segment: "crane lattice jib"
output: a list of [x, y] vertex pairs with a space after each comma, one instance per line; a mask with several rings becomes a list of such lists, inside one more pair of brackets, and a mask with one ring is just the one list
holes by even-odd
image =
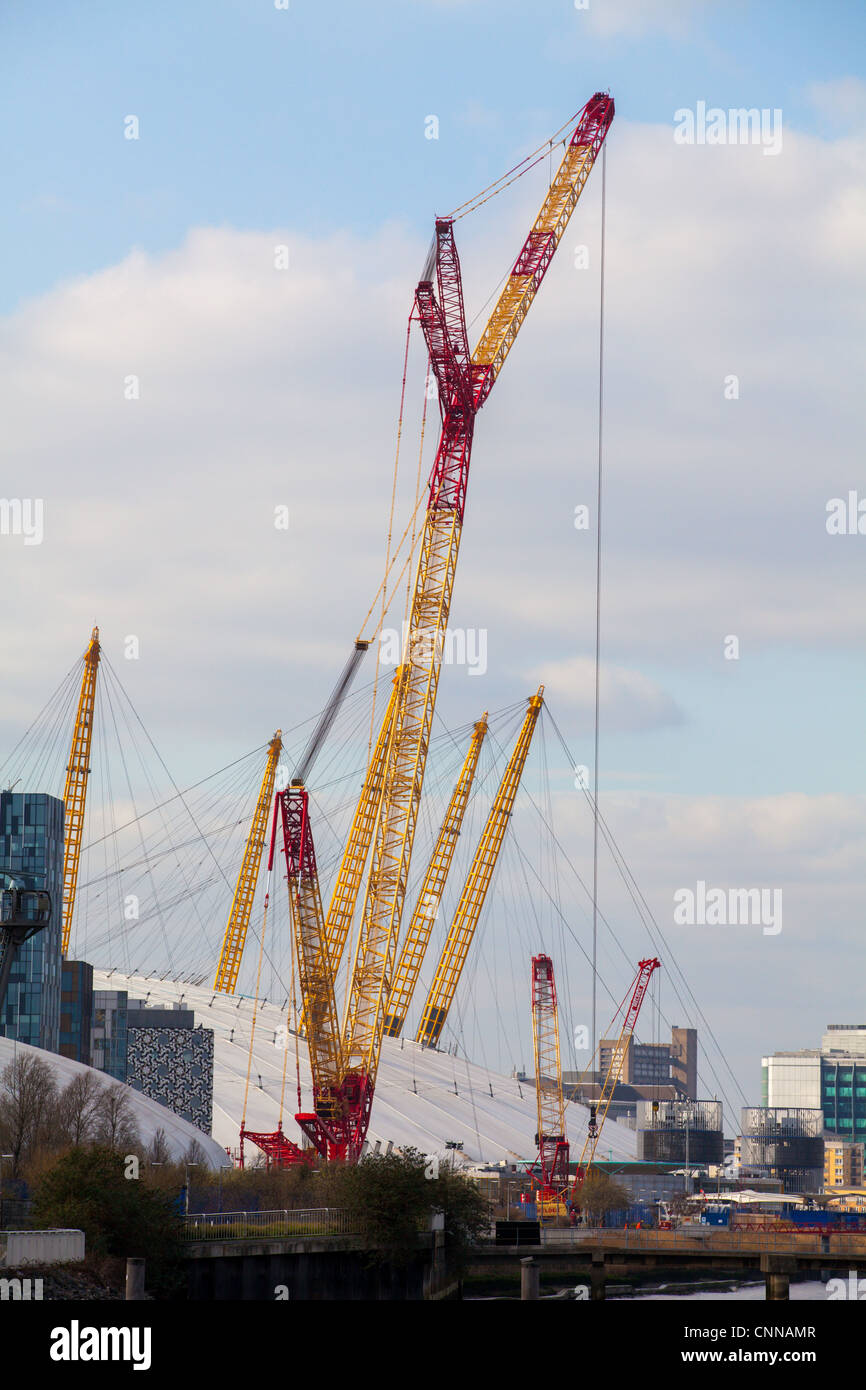
[[380, 730], [367, 769], [341, 863], [336, 877], [326, 920], [326, 933], [332, 973], [336, 980], [344, 948], [356, 907], [357, 899], [381, 803], [388, 748], [392, 734], [394, 712], [407, 668], [401, 666], [396, 672]]
[[552, 259], [600, 150], [614, 115], [614, 101], [608, 94], [596, 93], [584, 107], [541, 209], [511, 272], [472, 357], [476, 407], [480, 407], [489, 393], [513, 344]]
[[426, 1046], [434, 1046], [438, 1041], [447, 1018], [493, 875], [513, 807], [532, 737], [543, 702], [543, 687], [539, 687], [537, 694], [531, 698], [516, 744], [505, 770], [490, 811], [452, 922], [416, 1035], [416, 1041]]
[[338, 1095], [342, 1079], [343, 1065], [333, 978], [330, 967], [306, 789], [298, 785], [293, 785], [278, 793], [294, 941], [300, 988], [305, 1012], [315, 1111], [325, 1123], [339, 1117]]
[[399, 1037], [412, 999], [449, 873], [474, 779], [482, 743], [487, 731], [487, 712], [474, 726], [471, 741], [433, 850], [397, 966], [395, 983], [390, 994], [385, 1022], [385, 1036]]
[[661, 964], [657, 958], [648, 958], [639, 962], [635, 985], [620, 1035], [612, 1051], [611, 1062], [596, 1107], [598, 1118], [594, 1128], [590, 1125], [578, 1165], [573, 1190], [578, 1194], [593, 1160], [605, 1120], [622, 1071], [629, 1042], [634, 1032], [638, 1016], [653, 973]]
[[[437, 380], [440, 411], [443, 417], [453, 404], [471, 414], [474, 410], [470, 359], [461, 278], [451, 219], [441, 218], [436, 221], [433, 255], [416, 289], [416, 308], [428, 349], [430, 364]], [[432, 278], [433, 262], [435, 259], [437, 299]]]
[[536, 1086], [539, 1157], [542, 1185], [547, 1187], [562, 1183], [568, 1176], [568, 1146], [566, 1137], [565, 1108], [562, 1083], [557, 1000], [553, 964], [547, 955], [532, 957], [532, 1015]]
[[277, 765], [282, 751], [281, 730], [277, 730], [269, 746], [266, 766], [248, 836], [224, 937], [214, 983], [214, 990], [232, 994], [235, 990], [242, 960], [260, 868], [263, 848], [267, 832], [268, 815], [272, 802]]
[[64, 843], [62, 953], [66, 956], [69, 946], [75, 902], [89, 773], [97, 673], [100, 656], [99, 628], [94, 626], [89, 644], [83, 658], [84, 663], [77, 710], [64, 791]]

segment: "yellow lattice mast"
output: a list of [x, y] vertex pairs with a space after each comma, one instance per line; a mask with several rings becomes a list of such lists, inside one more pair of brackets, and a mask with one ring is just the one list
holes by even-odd
[[493, 874], [511, 814], [533, 734], [543, 702], [543, 685], [531, 698], [516, 744], [502, 777], [442, 952], [416, 1035], [416, 1040], [426, 1046], [436, 1046], [450, 1009]]
[[281, 730], [277, 730], [269, 746], [265, 770], [249, 832], [224, 937], [213, 987], [218, 991], [232, 994], [235, 990], [242, 960], [259, 873], [278, 763], [282, 750]]
[[389, 997], [389, 1010], [385, 1022], [385, 1035], [395, 1037], [400, 1036], [416, 985], [452, 862], [477, 767], [481, 746], [487, 731], [487, 712], [474, 726], [472, 738], [435, 845], [398, 963], [395, 982]]
[[382, 799], [386, 761], [393, 728], [394, 714], [407, 669], [401, 666], [396, 672], [380, 730], [368, 766], [358, 803], [332, 893], [326, 921], [326, 934], [332, 974], [336, 978], [353, 917]]
[[92, 630], [91, 639], [83, 658], [84, 663], [75, 725], [64, 789], [64, 862], [63, 885], [62, 953], [66, 956], [69, 945], [75, 902], [89, 773], [97, 673], [100, 656], [99, 628], [95, 625]]

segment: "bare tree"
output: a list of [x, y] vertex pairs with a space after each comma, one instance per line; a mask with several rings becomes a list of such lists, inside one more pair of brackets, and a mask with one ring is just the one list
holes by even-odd
[[96, 1136], [100, 1142], [115, 1150], [128, 1151], [137, 1147], [140, 1141], [129, 1089], [124, 1083], [117, 1082], [102, 1088], [97, 1111], [96, 1128]]
[[13, 1155], [13, 1177], [19, 1177], [22, 1162], [31, 1156], [40, 1145], [50, 1141], [52, 1129], [51, 1122], [57, 1091], [52, 1068], [40, 1058], [23, 1053], [8, 1064], [0, 1075], [0, 1140], [5, 1151]]
[[171, 1154], [164, 1130], [161, 1126], [153, 1134], [147, 1153], [147, 1158], [151, 1164], [165, 1165], [171, 1163]]
[[98, 1127], [99, 1115], [105, 1085], [93, 1071], [85, 1071], [75, 1075], [58, 1097], [57, 1112], [57, 1122], [67, 1142], [77, 1147], [85, 1145], [94, 1138]]
[[204, 1149], [197, 1139], [193, 1138], [190, 1143], [184, 1155], [184, 1163], [189, 1165], [210, 1166]]

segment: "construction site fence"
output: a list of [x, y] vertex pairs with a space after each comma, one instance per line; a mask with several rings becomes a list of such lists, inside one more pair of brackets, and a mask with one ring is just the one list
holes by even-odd
[[319, 1237], [356, 1234], [359, 1228], [357, 1218], [351, 1213], [340, 1209], [322, 1208], [318, 1209], [294, 1209], [264, 1211], [190, 1214], [184, 1217], [184, 1238], [191, 1241], [242, 1239], [261, 1237]]

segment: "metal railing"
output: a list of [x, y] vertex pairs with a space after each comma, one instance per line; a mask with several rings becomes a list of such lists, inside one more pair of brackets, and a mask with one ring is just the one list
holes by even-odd
[[248, 1239], [266, 1237], [320, 1237], [356, 1234], [359, 1228], [357, 1218], [347, 1211], [340, 1209], [321, 1208], [317, 1209], [288, 1209], [267, 1211], [188, 1214], [184, 1219], [184, 1238], [191, 1241]]
[[866, 1235], [841, 1232], [822, 1234], [728, 1229], [709, 1226], [696, 1226], [665, 1230], [654, 1228], [629, 1229], [613, 1228], [569, 1228], [541, 1227], [541, 1246], [568, 1248], [595, 1244], [609, 1248], [641, 1250], [646, 1249], [665, 1249], [673, 1253], [708, 1251], [713, 1253], [738, 1252], [772, 1252], [809, 1255], [822, 1254], [866, 1259]]

